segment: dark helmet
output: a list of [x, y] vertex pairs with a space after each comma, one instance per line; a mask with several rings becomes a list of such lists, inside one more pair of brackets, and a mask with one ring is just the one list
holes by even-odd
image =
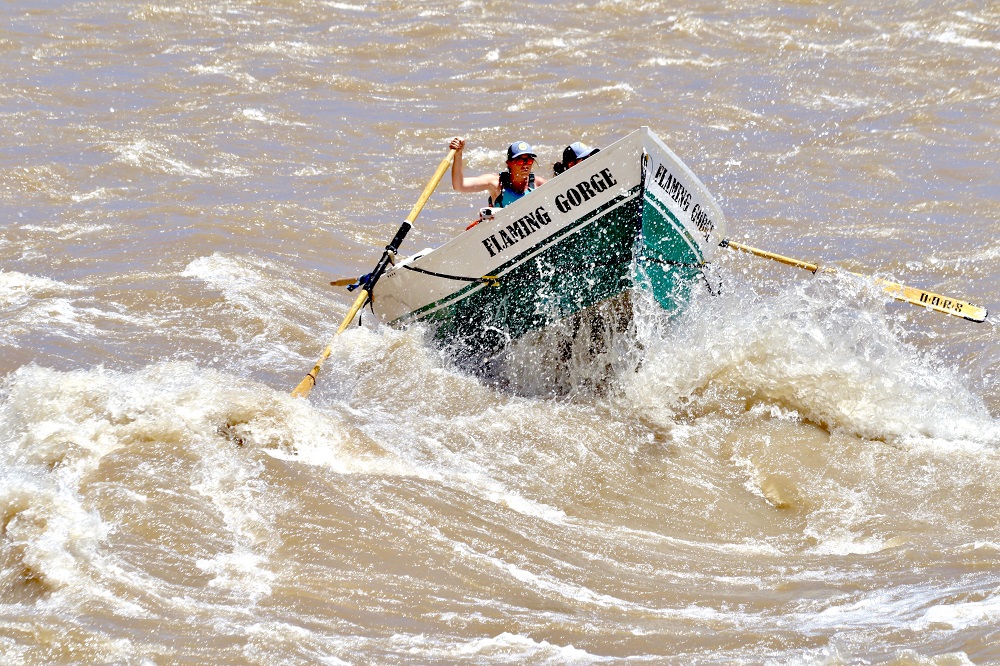
[[574, 142], [565, 148], [563, 152], [563, 164], [567, 166], [570, 162], [582, 160], [598, 152], [601, 149], [595, 148], [591, 148], [580, 142]]

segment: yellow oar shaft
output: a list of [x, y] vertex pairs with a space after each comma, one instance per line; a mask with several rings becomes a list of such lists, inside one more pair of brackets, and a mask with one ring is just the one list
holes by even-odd
[[[452, 148], [447, 156], [443, 159], [415, 205], [386, 249], [382, 258], [366, 284], [361, 290], [335, 334], [341, 335], [350, 325], [356, 315], [368, 301], [371, 291], [397, 250], [403, 239], [451, 164], [456, 151]], [[331, 355], [335, 338], [324, 350], [314, 367], [300, 382], [291, 393], [295, 397], [307, 397], [315, 385], [323, 362]]]
[[405, 221], [410, 223], [414, 222], [429, 198], [447, 171], [457, 151], [452, 148], [447, 155], [440, 163], [432, 178], [427, 185]]
[[818, 265], [800, 260], [787, 257], [745, 245], [731, 240], [726, 240], [723, 245], [730, 248], [757, 256], [774, 260], [787, 265], [808, 270], [815, 274], [819, 269]]
[[[879, 278], [873, 280], [889, 295], [896, 299], [939, 312], [959, 317], [976, 322], [984, 322], [988, 314], [987, 309], [964, 301]], [[820, 271], [833, 273], [838, 272], [833, 268], [822, 268], [815, 264], [762, 250], [727, 239], [722, 245], [743, 252], [769, 259], [791, 266], [806, 269], [813, 273]], [[847, 271], [853, 275], [861, 277], [867, 276]]]

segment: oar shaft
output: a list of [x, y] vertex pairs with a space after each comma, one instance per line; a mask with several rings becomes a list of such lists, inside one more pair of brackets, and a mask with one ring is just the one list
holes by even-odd
[[[887, 294], [896, 299], [939, 312], [977, 322], [984, 322], [988, 315], [987, 309], [964, 301], [879, 278], [873, 279]], [[815, 264], [762, 250], [726, 239], [722, 245], [736, 250], [776, 261], [791, 266], [806, 269], [813, 273], [822, 272], [836, 273], [836, 269], [826, 267], [822, 268]], [[867, 277], [857, 273], [848, 272], [859, 277]]]
[[[429, 198], [443, 177], [455, 156], [456, 150], [452, 148], [441, 162], [416, 203], [386, 248], [379, 262], [367, 279], [336, 333], [337, 337], [349, 327], [355, 316], [364, 306], [373, 292], [375, 285], [392, 261], [396, 252]], [[300, 382], [291, 393], [296, 397], [307, 397], [315, 385], [322, 365], [332, 352], [334, 340], [324, 350], [314, 367]]]
[[808, 262], [783, 256], [739, 243], [731, 240], [725, 240], [722, 244], [723, 246], [764, 258], [767, 258], [791, 266], [808, 270], [814, 274], [819, 270], [819, 266]]
[[447, 171], [457, 151], [451, 148], [446, 157], [442, 160], [432, 178], [428, 183], [418, 200], [407, 217], [405, 222], [413, 223], [444, 175]]

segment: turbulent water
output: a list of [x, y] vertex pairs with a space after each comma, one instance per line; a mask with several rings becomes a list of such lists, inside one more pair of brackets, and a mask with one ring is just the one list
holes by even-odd
[[[722, 293], [697, 292], [685, 313], [671, 319], [637, 293], [631, 327], [594, 358], [563, 340], [533, 336], [513, 350], [501, 382], [458, 369], [423, 330], [378, 327], [369, 316], [338, 339], [308, 401], [288, 395], [327, 345], [353, 299], [328, 281], [369, 271], [457, 134], [467, 138], [466, 171], [494, 171], [514, 138], [535, 144], [544, 176], [571, 140], [602, 146], [645, 124], [662, 137], [720, 199], [734, 239], [779, 253], [905, 283], [997, 309], [1000, 274], [1000, 11], [995, 3], [921, 0], [726, 3], [613, 0], [576, 2], [154, 2], [28, 0], [0, 6], [0, 664], [1000, 664], [1000, 341], [992, 318], [979, 325], [889, 300], [863, 278], [807, 272], [732, 252], [715, 262]], [[402, 248], [434, 247], [465, 228], [482, 201], [450, 190], [445, 179]]]

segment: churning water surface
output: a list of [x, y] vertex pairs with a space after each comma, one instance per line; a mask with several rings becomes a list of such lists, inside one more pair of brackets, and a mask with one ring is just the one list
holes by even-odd
[[[648, 124], [718, 196], [735, 241], [998, 307], [1000, 192], [1000, 10], [983, 2], [646, 2], [128, 2], [7, 2], [0, 9], [0, 375], [0, 660], [5, 664], [593, 664], [1000, 664], [1000, 386], [996, 329], [890, 301], [863, 279], [809, 273], [733, 252], [718, 258], [722, 294], [697, 293], [686, 312], [671, 319], [637, 295], [632, 328], [595, 361], [559, 342], [531, 338], [512, 352], [504, 381], [488, 381], [457, 367], [429, 342], [427, 330], [377, 327], [369, 317], [339, 338], [308, 401], [288, 395], [333, 336], [353, 297], [327, 283], [370, 270], [456, 135], [467, 137], [467, 171], [498, 170], [509, 142], [524, 138], [538, 149], [542, 176], [572, 140], [602, 146]], [[451, 191], [444, 180], [402, 248], [434, 247], [465, 228], [482, 202]]]

